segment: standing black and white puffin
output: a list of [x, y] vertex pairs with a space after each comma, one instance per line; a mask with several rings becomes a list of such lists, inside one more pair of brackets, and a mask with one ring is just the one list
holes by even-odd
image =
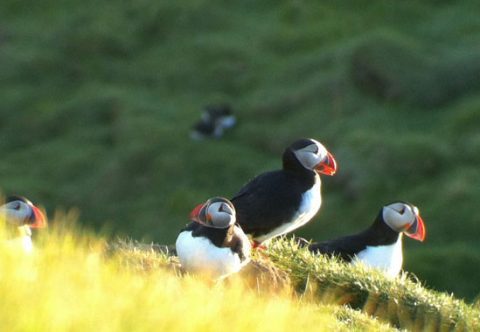
[[401, 272], [403, 261], [402, 238], [403, 233], [412, 238], [421, 241], [425, 239], [426, 232], [423, 220], [420, 216], [418, 208], [410, 203], [402, 202], [396, 202], [387, 205], [382, 208], [372, 225], [366, 230], [357, 234], [343, 237], [337, 239], [309, 245], [309, 250], [315, 253], [318, 253], [337, 256], [345, 261], [355, 263], [362, 262], [367, 265], [381, 269], [388, 275], [392, 276], [396, 276]]
[[180, 261], [181, 265], [186, 271], [205, 274], [211, 277], [220, 279], [238, 271], [250, 261], [250, 254], [251, 248], [249, 240], [240, 227], [236, 223], [235, 208], [228, 199], [220, 197], [214, 197], [199, 205], [191, 212], [190, 218], [193, 222], [187, 225], [180, 233], [176, 241], [176, 251]]
[[245, 233], [251, 235], [255, 247], [274, 237], [288, 233], [302, 226], [312, 219], [320, 208], [322, 202], [321, 195], [321, 182], [319, 174], [334, 175], [337, 168], [335, 159], [322, 144], [313, 139], [299, 139], [292, 144], [283, 152], [283, 169], [269, 172], [257, 176], [243, 187], [231, 200], [237, 212], [237, 223], [241, 226]]
[[4, 205], [0, 206], [0, 217], [5, 221], [5, 230], [7, 238], [7, 243], [10, 245], [18, 246], [26, 252], [30, 252], [33, 250], [33, 246], [31, 238], [31, 228], [40, 228], [45, 227], [47, 223], [44, 215], [39, 208], [34, 205], [27, 198], [20, 196], [9, 196], [6, 200]]

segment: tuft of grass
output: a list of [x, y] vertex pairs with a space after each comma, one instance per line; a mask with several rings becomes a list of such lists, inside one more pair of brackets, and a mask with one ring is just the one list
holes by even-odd
[[278, 267], [288, 272], [297, 291], [308, 297], [323, 303], [330, 303], [348, 305], [399, 328], [411, 330], [449, 330], [454, 329], [474, 331], [480, 329], [480, 311], [474, 307], [445, 293], [436, 292], [423, 287], [420, 282], [411, 275], [404, 273], [399, 277], [395, 278], [386, 277], [382, 272], [360, 265], [346, 264], [335, 259], [320, 255], [314, 257], [306, 248], [300, 249], [292, 240], [280, 239], [269, 246], [267, 254]]

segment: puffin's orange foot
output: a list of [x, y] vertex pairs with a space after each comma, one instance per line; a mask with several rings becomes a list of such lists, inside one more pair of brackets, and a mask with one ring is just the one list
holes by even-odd
[[267, 248], [266, 246], [261, 244], [261, 243], [256, 241], [252, 241], [252, 249], [262, 250], [266, 250]]

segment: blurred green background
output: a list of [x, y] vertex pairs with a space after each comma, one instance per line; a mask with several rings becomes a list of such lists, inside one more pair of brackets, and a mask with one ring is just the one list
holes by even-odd
[[[323, 179], [323, 207], [315, 219], [297, 234], [320, 241], [363, 229], [371, 223], [381, 206], [397, 199], [410, 201], [420, 207], [428, 232], [424, 244], [405, 239], [405, 267], [431, 288], [452, 292], [469, 300], [480, 292], [479, 217], [480, 173], [480, 1], [337, 1], [333, 2], [283, 1], [209, 1], [199, 0], [157, 1], [4, 1], [0, 2], [0, 186], [2, 193], [20, 193], [45, 206], [51, 215], [56, 209], [78, 207], [82, 224], [100, 229], [107, 228], [120, 235], [163, 243], [173, 243], [179, 230], [188, 220], [188, 213], [197, 204], [216, 194], [231, 197], [245, 182], [261, 172], [281, 167], [280, 157], [283, 149], [298, 137], [313, 137], [324, 143], [340, 163], [337, 176]], [[219, 140], [193, 141], [188, 137], [191, 125], [198, 120], [204, 104], [230, 102], [238, 119], [238, 126]]]

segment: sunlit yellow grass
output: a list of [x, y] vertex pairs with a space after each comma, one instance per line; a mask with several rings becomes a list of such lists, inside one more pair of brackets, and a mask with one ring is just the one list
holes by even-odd
[[153, 268], [146, 269], [128, 264], [120, 252], [112, 252], [101, 238], [76, 231], [50, 228], [47, 235], [38, 239], [34, 254], [25, 254], [10, 247], [2, 247], [0, 254], [0, 322], [2, 331], [302, 331], [310, 330], [323, 331], [361, 329], [387, 330], [387, 327], [367, 318], [363, 315], [333, 306], [325, 306], [309, 303], [293, 298], [290, 292], [264, 293], [250, 289], [238, 278], [229, 282], [217, 283], [202, 280], [194, 276], [183, 276], [171, 269]]

